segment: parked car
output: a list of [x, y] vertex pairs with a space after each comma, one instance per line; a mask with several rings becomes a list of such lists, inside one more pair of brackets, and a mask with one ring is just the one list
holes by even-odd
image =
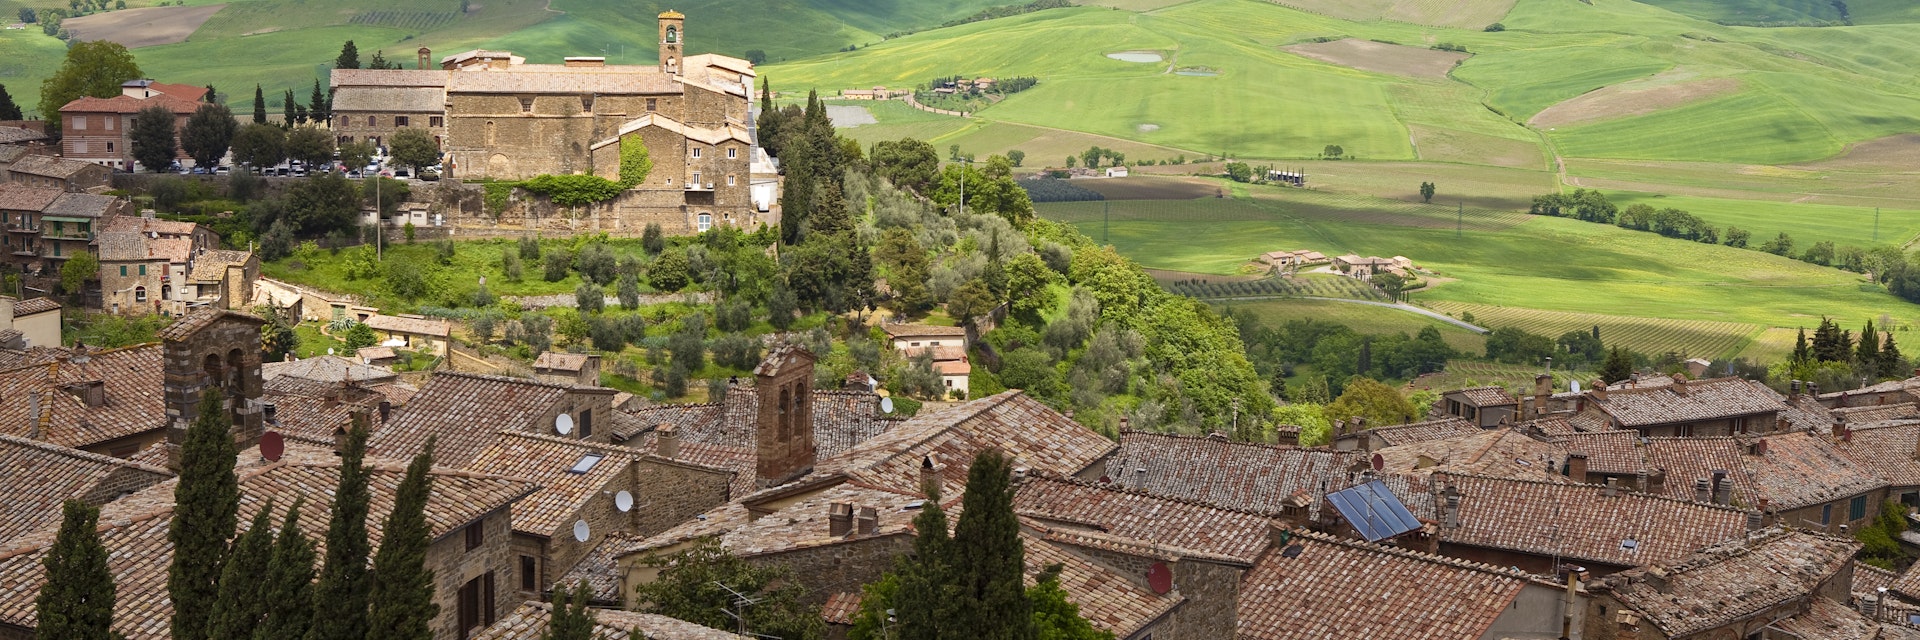
[[215, 168], [215, 175], [229, 175], [230, 173], [231, 167], [226, 165], [222, 165]]
[[350, 170], [346, 172], [346, 177], [357, 180], [363, 178], [363, 173], [358, 170]]
[[417, 178], [424, 181], [438, 181], [441, 177], [439, 172], [431, 168], [421, 170]]
[[397, 169], [393, 173], [393, 177], [400, 179], [407, 179], [411, 177], [409, 169], [402, 167]]

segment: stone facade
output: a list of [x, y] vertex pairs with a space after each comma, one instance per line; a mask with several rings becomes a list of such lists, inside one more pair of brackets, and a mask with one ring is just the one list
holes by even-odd
[[[521, 600], [517, 589], [519, 569], [512, 536], [510, 509], [502, 508], [467, 527], [479, 527], [478, 545], [470, 548], [467, 528], [459, 529], [432, 542], [428, 549], [425, 564], [433, 571], [435, 592], [433, 600], [440, 610], [432, 622], [434, 640], [463, 640], [481, 628], [508, 614]], [[477, 620], [478, 626], [462, 630], [462, 618]]]
[[635, 484], [646, 489], [634, 493], [636, 504], [633, 510], [633, 530], [642, 537], [653, 536], [726, 502], [729, 498], [730, 474], [718, 469], [681, 463], [660, 457], [648, 456], [635, 465]]
[[655, 166], [644, 181], [611, 203], [611, 225], [616, 231], [630, 226], [641, 230], [648, 223], [659, 223], [668, 233], [692, 233], [723, 224], [747, 226], [755, 221], [751, 187], [751, 162], [753, 142], [744, 128], [737, 126], [703, 130], [685, 126], [662, 117], [645, 116], [621, 128], [614, 137], [596, 143], [590, 152], [595, 174], [611, 180], [619, 179], [619, 151], [624, 144], [644, 143]]
[[788, 347], [771, 354], [755, 371], [756, 378], [755, 391], [759, 396], [757, 423], [757, 476], [762, 486], [776, 486], [811, 471], [815, 465], [816, 448], [813, 440], [812, 387], [814, 356], [802, 349]]
[[339, 143], [366, 141], [382, 149], [397, 131], [409, 128], [424, 128], [435, 141], [444, 144], [446, 135], [446, 86], [450, 72], [427, 66], [428, 49], [422, 47], [417, 69], [338, 69], [331, 72], [330, 84], [333, 97], [331, 127]]
[[211, 387], [221, 389], [225, 406], [232, 416], [234, 438], [241, 449], [256, 444], [263, 430], [260, 328], [266, 321], [253, 316], [238, 313], [201, 309], [163, 330], [164, 395], [168, 420], [166, 430], [167, 459], [170, 469], [179, 469], [180, 448], [185, 441], [187, 430], [197, 415], [204, 392]]
[[852, 538], [843, 542], [745, 558], [749, 563], [790, 568], [794, 576], [807, 590], [802, 602], [813, 607], [822, 604], [834, 593], [846, 592], [859, 593], [863, 585], [877, 581], [887, 572], [895, 568], [896, 558], [909, 554], [912, 550], [913, 536], [907, 533]]

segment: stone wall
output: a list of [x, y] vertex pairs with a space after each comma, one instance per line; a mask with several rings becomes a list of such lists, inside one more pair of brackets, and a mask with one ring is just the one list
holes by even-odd
[[829, 544], [801, 550], [745, 557], [748, 562], [765, 565], [789, 566], [796, 581], [807, 589], [801, 602], [810, 606], [822, 605], [834, 592], [860, 592], [862, 586], [880, 579], [884, 573], [894, 568], [895, 559], [911, 552], [913, 536], [907, 532], [887, 535], [857, 538], [835, 544]]
[[[1870, 523], [1878, 515], [1887, 495], [1885, 487], [1865, 493], [1867, 500], [1864, 516], [1858, 519], [1849, 519], [1850, 503], [1855, 496], [1846, 496], [1826, 503], [1810, 505], [1789, 511], [1783, 511], [1768, 515], [1765, 525], [1784, 524], [1797, 528], [1839, 534], [1843, 525], [1855, 530]], [[1830, 508], [1830, 516], [1823, 524], [1822, 513], [1824, 508]]]
[[1172, 564], [1174, 583], [1178, 592], [1187, 600], [1172, 613], [1173, 638], [1177, 640], [1234, 637], [1237, 629], [1237, 601], [1240, 581], [1247, 568], [1193, 559], [1184, 559]]
[[265, 322], [256, 318], [229, 314], [220, 317], [183, 339], [167, 339], [163, 345], [164, 380], [163, 389], [168, 419], [167, 438], [169, 464], [177, 468], [179, 446], [184, 443], [187, 428], [196, 416], [203, 393], [211, 385], [222, 389], [226, 407], [233, 420], [233, 435], [241, 449], [257, 442], [263, 429], [259, 398], [262, 393], [260, 326]]
[[[580, 508], [563, 521], [557, 529], [550, 533], [545, 555], [547, 570], [541, 585], [544, 589], [552, 587], [550, 581], [558, 578], [577, 564], [612, 532], [619, 531], [633, 533], [639, 508], [641, 484], [637, 484], [636, 464], [623, 471], [596, 490]], [[620, 512], [615, 505], [614, 493], [625, 490], [636, 496], [635, 508], [628, 512]], [[589, 538], [586, 542], [577, 541], [572, 533], [575, 521], [588, 522]]]
[[634, 491], [633, 525], [637, 534], [643, 536], [655, 535], [722, 504], [728, 501], [731, 474], [715, 469], [684, 464], [652, 456], [639, 460], [634, 469], [635, 485], [644, 489]]
[[[465, 530], [458, 529], [433, 542], [428, 549], [425, 565], [433, 571], [435, 591], [433, 601], [440, 609], [433, 621], [434, 640], [453, 640], [461, 637], [458, 627], [460, 589], [471, 581], [482, 580], [489, 573], [493, 574], [494, 590], [492, 619], [496, 620], [509, 614], [520, 602], [518, 595], [517, 556], [514, 552], [510, 508], [503, 508], [486, 516], [477, 523], [484, 531], [483, 542], [477, 549], [467, 550]], [[489, 618], [483, 611], [481, 619], [483, 625]]]
[[111, 472], [78, 498], [91, 505], [98, 506], [169, 479], [168, 475], [132, 467], [121, 467]]

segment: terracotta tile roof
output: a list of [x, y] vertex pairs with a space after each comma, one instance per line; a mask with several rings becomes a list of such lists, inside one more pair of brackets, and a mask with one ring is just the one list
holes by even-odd
[[1920, 426], [1920, 419], [1877, 424], [1851, 429], [1851, 437], [1832, 445], [1856, 465], [1896, 487], [1920, 486]]
[[919, 492], [922, 462], [929, 457], [940, 468], [944, 495], [957, 495], [973, 457], [988, 447], [998, 448], [1013, 459], [1014, 465], [1033, 471], [1072, 475], [1088, 467], [1117, 449], [1114, 443], [1016, 390], [921, 414], [817, 464], [814, 476], [843, 475], [871, 485], [906, 492]]
[[864, 594], [860, 592], [836, 592], [828, 597], [827, 601], [822, 605], [821, 616], [828, 624], [841, 625], [854, 625], [854, 617], [858, 614]]
[[[723, 434], [723, 419], [726, 413], [725, 405], [720, 403], [653, 405], [620, 412], [633, 418], [631, 430], [616, 429], [615, 437], [629, 439], [642, 436], [662, 425], [673, 425], [683, 441], [704, 442], [716, 440], [723, 440], [736, 444], [744, 442], [737, 437]], [[734, 393], [730, 388], [727, 395]]]
[[394, 347], [378, 346], [364, 347], [356, 350], [355, 356], [365, 361], [392, 359], [398, 357]]
[[226, 271], [229, 266], [244, 266], [253, 259], [253, 254], [247, 251], [225, 250], [209, 250], [192, 258], [188, 278], [194, 281], [211, 283], [223, 280], [226, 276]]
[[1460, 494], [1459, 527], [1442, 527], [1442, 540], [1453, 543], [1626, 566], [1672, 561], [1711, 544], [1745, 535], [1747, 515], [1738, 509], [1621, 490], [1609, 498], [1606, 487], [1447, 474], [1435, 476], [1435, 487], [1449, 481]]
[[1013, 508], [1023, 517], [1058, 525], [1085, 527], [1127, 538], [1226, 557], [1249, 563], [1253, 562], [1267, 543], [1266, 534], [1271, 520], [1263, 515], [1237, 511], [1059, 477], [1030, 475], [1016, 489]]
[[263, 384], [262, 401], [274, 405], [276, 418], [266, 427], [292, 440], [327, 447], [333, 446], [335, 430], [349, 426], [354, 410], [364, 410], [374, 422], [374, 429], [379, 430], [377, 407], [379, 403], [389, 397], [380, 392], [380, 387], [350, 385], [344, 382], [323, 382], [283, 375]]
[[1615, 475], [1636, 474], [1647, 469], [1644, 456], [1640, 449], [1640, 433], [1629, 430], [1610, 430], [1606, 431], [1582, 432], [1558, 436], [1557, 440], [1570, 453], [1582, 453], [1588, 455], [1588, 468], [1590, 472]]
[[129, 215], [113, 217], [103, 223], [103, 229], [109, 231], [134, 231], [144, 233], [152, 232], [164, 236], [183, 236], [192, 235], [198, 228], [195, 223], [174, 221], [150, 217]]
[[555, 582], [553, 589], [570, 589], [583, 580], [587, 582], [594, 602], [617, 603], [622, 601], [620, 586], [621, 573], [617, 565], [616, 553], [639, 542], [641, 537], [625, 531], [612, 531], [607, 533], [593, 549]]
[[20, 317], [63, 309], [62, 305], [51, 297], [39, 297], [17, 302], [14, 311], [16, 317]]
[[[1649, 466], [1667, 471], [1666, 494], [1681, 499], [1692, 499], [1696, 478], [1712, 478], [1714, 470], [1726, 470], [1734, 482], [1734, 503], [1756, 508], [1763, 498], [1769, 510], [1787, 510], [1844, 499], [1886, 485], [1885, 480], [1872, 474], [1870, 468], [1857, 465], [1822, 438], [1801, 431], [1754, 437], [1653, 438], [1645, 449]], [[1765, 441], [1765, 455], [1753, 455], [1754, 444]]]
[[336, 116], [354, 112], [405, 113], [424, 113], [437, 114], [444, 113], [447, 107], [446, 90], [440, 86], [353, 86], [334, 89], [332, 108]]
[[1817, 638], [1823, 640], [1874, 640], [1880, 637], [1881, 624], [1870, 620], [1853, 609], [1824, 597], [1813, 597], [1807, 611], [1767, 625], [1771, 628], [1786, 632], [1797, 638]]
[[157, 106], [164, 107], [178, 115], [193, 114], [203, 103], [196, 100], [178, 98], [171, 95], [161, 95], [143, 99], [122, 94], [107, 98], [98, 98], [86, 96], [73, 100], [60, 108], [61, 113], [101, 113], [132, 114], [145, 109]]
[[[474, 472], [529, 480], [542, 487], [517, 505], [513, 525], [515, 531], [545, 537], [553, 536], [564, 527], [570, 527], [587, 501], [597, 496], [600, 490], [622, 474], [631, 473], [631, 466], [639, 457], [638, 452], [621, 447], [582, 442], [541, 435], [502, 431], [491, 445], [476, 455], [465, 468]], [[582, 473], [573, 472], [589, 455], [601, 457], [599, 461]]]
[[1787, 407], [1778, 395], [1757, 382], [1738, 378], [1721, 378], [1685, 382], [1685, 394], [1680, 393], [1678, 384], [1649, 388], [1607, 391], [1605, 400], [1589, 395], [1590, 401], [1623, 427], [1631, 428], [1673, 423], [1710, 420], [1761, 413], [1786, 411]]
[[1850, 425], [1899, 420], [1907, 420], [1920, 418], [1920, 405], [1913, 403], [1898, 403], [1893, 404], [1838, 408], [1831, 409], [1831, 415], [1842, 419]]
[[92, 169], [99, 166], [88, 162], [44, 155], [28, 155], [14, 162], [7, 170], [14, 173], [21, 173], [65, 180], [73, 177], [82, 171]]
[[1483, 431], [1480, 427], [1459, 417], [1450, 416], [1443, 418], [1400, 425], [1384, 426], [1376, 427], [1365, 431], [1383, 440], [1387, 446], [1402, 445], [1479, 433]]
[[969, 363], [963, 360], [956, 361], [952, 360], [942, 360], [933, 363], [933, 368], [936, 373], [945, 376], [953, 376], [968, 375], [971, 371], [971, 367]]
[[171, 324], [157, 332], [157, 336], [164, 341], [177, 341], [189, 338], [221, 318], [232, 318], [261, 325], [266, 324], [265, 320], [250, 314], [221, 310], [210, 307], [201, 307], [189, 311]]
[[96, 234], [95, 240], [98, 251], [98, 259], [103, 262], [143, 261], [156, 257], [150, 254], [148, 247], [149, 236], [136, 231], [116, 231], [106, 230]]
[[595, 71], [569, 67], [566, 73], [551, 72], [527, 68], [523, 65], [510, 70], [490, 70], [449, 74], [446, 91], [451, 94], [485, 93], [532, 94], [555, 93], [569, 94], [592, 93], [602, 95], [677, 95], [683, 92], [680, 83], [670, 76], [650, 67], [616, 67]]
[[592, 356], [585, 354], [546, 352], [541, 352], [535, 360], [533, 366], [537, 369], [557, 370], [571, 372], [579, 372], [584, 368]]
[[1113, 632], [1116, 637], [1125, 638], [1165, 616], [1186, 599], [1176, 591], [1157, 595], [1129, 576], [1117, 575], [1115, 571], [1062, 543], [1051, 541], [1029, 526], [1022, 528], [1021, 534], [1028, 584], [1033, 584], [1033, 577], [1049, 565], [1061, 565], [1060, 584], [1069, 601], [1079, 606], [1081, 615], [1097, 628]]
[[[168, 627], [172, 609], [166, 587], [172, 547], [167, 538], [175, 481], [167, 481], [102, 507], [101, 537], [110, 554], [110, 568], [116, 575], [117, 602], [114, 629], [132, 640], [162, 640], [171, 636]], [[330, 513], [331, 493], [338, 485], [340, 466], [329, 450], [311, 454], [291, 448], [281, 462], [240, 469], [239, 523], [245, 524], [271, 498], [275, 509], [273, 520], [279, 522], [297, 497], [307, 497], [301, 520], [303, 531], [321, 547]], [[534, 488], [523, 482], [454, 471], [436, 470], [433, 475], [433, 491], [425, 508], [432, 537], [439, 538], [513, 502]], [[58, 529], [57, 523], [9, 543], [0, 554], [0, 602], [0, 622], [31, 628], [34, 624], [34, 601], [45, 574], [41, 562]], [[381, 535], [380, 524], [390, 510], [405, 467], [389, 463], [370, 464], [369, 540], [377, 550]], [[257, 459], [257, 453], [242, 452], [241, 460]]]
[[[1355, 470], [1368, 468], [1369, 454], [1226, 441], [1221, 439], [1126, 431], [1121, 437], [1119, 451], [1108, 461], [1106, 473], [1115, 484], [1131, 489], [1238, 510], [1278, 514], [1294, 496], [1308, 497], [1310, 516], [1316, 518], [1325, 494], [1352, 486], [1359, 478]], [[1381, 478], [1417, 516], [1431, 517], [1433, 501], [1423, 486], [1413, 491], [1413, 479], [1402, 476], [1388, 476]]]
[[398, 375], [389, 367], [362, 364], [355, 360], [333, 355], [322, 355], [299, 360], [262, 364], [263, 380], [270, 381], [283, 376], [292, 377], [321, 382], [340, 382], [351, 381], [364, 384], [376, 384], [398, 380]]
[[912, 338], [935, 337], [947, 338], [954, 337], [964, 338], [967, 334], [963, 327], [956, 327], [915, 324], [883, 324], [881, 327], [890, 338]]
[[[737, 381], [730, 385], [719, 403], [703, 404], [655, 405], [629, 411], [619, 411], [626, 419], [615, 425], [615, 437], [622, 439], [642, 439], [638, 447], [649, 452], [656, 451], [652, 431], [662, 425], [673, 425], [683, 444], [681, 457], [702, 464], [732, 467], [733, 452], [746, 451], [747, 483], [750, 492], [756, 446], [759, 396], [748, 381]], [[832, 458], [904, 421], [883, 416], [879, 408], [879, 396], [869, 392], [853, 391], [812, 390], [812, 409], [816, 455], [818, 459]], [[690, 453], [685, 445], [694, 443], [712, 445], [719, 448]], [[705, 459], [695, 457], [706, 453], [725, 454], [723, 458]]]
[[1536, 429], [1548, 435], [1562, 435], [1582, 432], [1565, 416], [1551, 415], [1540, 418], [1519, 423], [1520, 427], [1525, 428]]
[[171, 477], [171, 473], [164, 469], [42, 442], [0, 434], [0, 543], [47, 526], [57, 527], [61, 516], [61, 503], [69, 498], [99, 502], [121, 497], [116, 493], [103, 493], [102, 483], [118, 477], [136, 481], [117, 485], [117, 489], [131, 492]]
[[1830, 431], [1836, 421], [1835, 416], [1813, 396], [1801, 395], [1785, 400], [1788, 410], [1781, 412], [1781, 417], [1787, 420], [1789, 427], [1795, 430], [1819, 432], [1824, 433]]
[[902, 350], [902, 355], [908, 358], [916, 358], [924, 353], [931, 352], [933, 359], [936, 363], [949, 362], [963, 362], [967, 360], [967, 354], [964, 348], [957, 346], [941, 346], [937, 347], [909, 347]]
[[434, 375], [405, 407], [396, 411], [391, 422], [377, 431], [369, 441], [369, 449], [383, 456], [404, 457], [419, 451], [430, 437], [436, 437], [436, 461], [451, 467], [464, 467], [497, 438], [499, 429], [526, 429], [537, 419], [543, 417], [567, 396], [569, 388], [525, 379], [448, 372]]
[[1478, 407], [1486, 407], [1512, 405], [1518, 404], [1519, 400], [1501, 386], [1485, 386], [1445, 392], [1443, 395], [1448, 396], [1458, 395], [1462, 396], [1469, 402]]
[[[746, 637], [698, 625], [666, 616], [613, 609], [593, 609], [592, 613], [596, 623], [592, 635], [597, 640], [750, 640]], [[551, 604], [529, 601], [487, 628], [472, 636], [474, 640], [540, 640], [546, 636], [551, 619]], [[629, 635], [635, 628], [641, 632], [644, 638]]]
[[1444, 640], [1481, 637], [1504, 611], [1511, 607], [1527, 581], [1525, 574], [1486, 565], [1307, 532], [1295, 532], [1284, 549], [1269, 550], [1242, 580], [1238, 603], [1239, 637], [1251, 640], [1322, 640], [1328, 638], [1393, 638], [1397, 640]]
[[84, 193], [63, 193], [42, 211], [46, 215], [81, 217], [100, 217], [109, 215], [121, 201], [117, 197]]
[[15, 183], [0, 184], [0, 210], [40, 212], [65, 192], [59, 189], [31, 187]]
[[0, 144], [16, 144], [49, 139], [47, 135], [41, 132], [19, 127], [6, 126], [0, 128]]
[[[749, 518], [748, 510], [740, 501], [731, 502], [616, 552], [616, 557], [664, 549], [703, 537], [717, 536], [719, 543], [737, 556], [751, 557], [833, 545], [859, 538], [912, 534], [911, 520], [918, 515], [924, 497], [849, 484], [841, 484], [787, 505], [775, 512], [756, 519]], [[856, 507], [874, 507], [878, 516], [877, 534], [865, 536], [831, 536], [829, 529], [829, 504], [850, 503]]]
[[1437, 472], [1459, 472], [1498, 477], [1563, 482], [1570, 482], [1559, 469], [1567, 454], [1563, 446], [1539, 440], [1513, 429], [1499, 428], [1476, 434], [1389, 447], [1374, 452], [1383, 462], [1382, 473], [1428, 475]]
[[[37, 439], [63, 446], [81, 448], [163, 428], [167, 419], [162, 392], [163, 365], [160, 344], [146, 344], [94, 352], [77, 359], [67, 350], [47, 350], [58, 354], [51, 360], [0, 372], [0, 427], [0, 433]], [[97, 383], [104, 386], [104, 403], [90, 408], [75, 389]], [[40, 397], [38, 421], [32, 414], [32, 397]]]
[[0, 145], [0, 163], [9, 163], [14, 162], [28, 155], [28, 148], [17, 145]]
[[1679, 637], [1747, 619], [1780, 604], [1811, 597], [1818, 599], [1815, 590], [1849, 564], [1860, 544], [1851, 540], [1798, 531], [1774, 528], [1743, 536], [1658, 567], [1637, 569], [1608, 576], [1597, 583], [1670, 637]]
[[451, 72], [438, 69], [417, 70], [411, 69], [377, 70], [369, 69], [335, 69], [330, 72], [330, 87], [442, 87], [446, 85]]
[[376, 330], [445, 338], [450, 335], [451, 324], [447, 320], [438, 318], [411, 318], [396, 316], [376, 315], [366, 319], [365, 324]]
[[1911, 600], [1920, 599], [1920, 562], [1910, 567], [1887, 585], [1890, 590], [1894, 593]]

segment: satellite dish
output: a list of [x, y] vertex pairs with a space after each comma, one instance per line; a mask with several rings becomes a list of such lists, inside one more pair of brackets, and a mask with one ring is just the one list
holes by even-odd
[[267, 431], [262, 434], [259, 444], [262, 457], [269, 462], [277, 462], [282, 458], [285, 452], [284, 436], [276, 431]]
[[615, 493], [615, 505], [618, 510], [622, 512], [627, 512], [631, 510], [633, 506], [633, 499], [632, 494], [627, 491], [623, 490]]
[[330, 355], [334, 355], [335, 353], [334, 349], [330, 346], [327, 350], [327, 354]]
[[1154, 593], [1163, 595], [1169, 593], [1173, 587], [1173, 577], [1169, 567], [1163, 562], [1155, 562], [1147, 572], [1148, 585]]
[[561, 414], [555, 418], [555, 431], [561, 435], [570, 435], [573, 431], [573, 421], [569, 414]]
[[1573, 393], [1577, 393], [1581, 392], [1581, 384], [1577, 381], [1573, 381], [1571, 384], [1571, 390]]
[[895, 408], [892, 400], [888, 397], [882, 397], [880, 403], [880, 407], [883, 413], [889, 414], [893, 413]]
[[1371, 469], [1377, 472], [1382, 471], [1384, 467], [1384, 460], [1383, 455], [1376, 453], [1371, 457]]
[[572, 529], [574, 538], [580, 542], [586, 542], [590, 537], [590, 531], [588, 523], [583, 520], [577, 520], [574, 524]]

